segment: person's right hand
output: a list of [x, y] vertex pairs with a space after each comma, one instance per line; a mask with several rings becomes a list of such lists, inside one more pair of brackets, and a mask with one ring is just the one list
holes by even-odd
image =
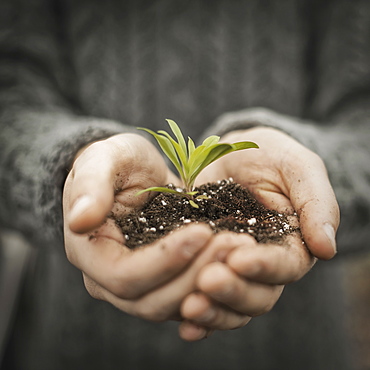
[[[169, 182], [176, 182], [176, 178], [168, 169], [162, 157], [154, 146], [142, 136], [131, 134], [122, 134], [91, 144], [79, 154], [66, 181], [63, 197], [65, 246], [68, 260], [82, 271], [87, 291], [95, 298], [107, 301], [129, 314], [151, 320], [160, 321], [179, 318], [179, 307], [185, 296], [193, 290], [196, 271], [188, 268], [199, 251], [205, 247], [212, 237], [210, 229], [204, 225], [193, 225], [167, 236], [150, 246], [131, 250], [124, 245], [124, 237], [112, 218], [107, 218], [108, 213], [122, 214], [142, 205], [147, 198], [149, 193], [136, 197], [135, 192], [151, 186], [163, 185]], [[182, 272], [187, 273], [184, 278]]]

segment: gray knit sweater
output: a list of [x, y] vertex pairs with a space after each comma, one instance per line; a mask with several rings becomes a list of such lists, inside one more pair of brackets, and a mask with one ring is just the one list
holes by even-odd
[[85, 292], [80, 274], [67, 261], [63, 251], [61, 199], [63, 185], [71, 160], [79, 148], [90, 141], [130, 130], [138, 124], [157, 129], [165, 127], [165, 118], [174, 118], [195, 139], [207, 129], [218, 134], [253, 124], [269, 125], [285, 131], [316, 152], [324, 159], [341, 208], [342, 222], [338, 239], [340, 255], [369, 248], [370, 222], [370, 3], [366, 1], [258, 0], [127, 1], [123, 0], [0, 0], [0, 226], [19, 230], [37, 247], [38, 253], [25, 285], [17, 320], [7, 353], [4, 368], [9, 369], [252, 369], [351, 369], [348, 356], [350, 348], [343, 328], [345, 320], [341, 282], [341, 258], [318, 265], [300, 282], [289, 286], [272, 312], [254, 320], [246, 328], [217, 334], [201, 343], [185, 343], [176, 337], [176, 323], [154, 324], [127, 316], [107, 304], [95, 301]]

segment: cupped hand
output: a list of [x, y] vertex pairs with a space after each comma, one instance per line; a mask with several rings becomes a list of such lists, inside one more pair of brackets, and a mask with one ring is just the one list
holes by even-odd
[[204, 170], [198, 178], [198, 184], [209, 182], [231, 177], [237, 182], [245, 186], [267, 207], [292, 215], [296, 213], [305, 244], [299, 234], [289, 236], [283, 245], [258, 244], [251, 237], [245, 236], [245, 243], [228, 254], [223, 262], [218, 261], [204, 266], [197, 278], [198, 292], [190, 294], [184, 301], [181, 308], [181, 314], [185, 320], [180, 327], [180, 335], [187, 340], [198, 340], [215, 330], [227, 330], [244, 326], [252, 317], [268, 312], [278, 300], [286, 284], [300, 279], [310, 270], [315, 262], [315, 257], [328, 260], [336, 254], [335, 235], [339, 222], [339, 209], [322, 160], [315, 154], [284, 133], [270, 128], [260, 127], [243, 131], [231, 132], [221, 140], [226, 142], [255, 141], [261, 148], [257, 150], [247, 150], [230, 154], [215, 162]]
[[126, 247], [124, 238], [113, 219], [107, 216], [112, 212], [117, 215], [123, 214], [143, 204], [149, 193], [136, 197], [135, 193], [144, 188], [176, 181], [175, 177], [168, 169], [159, 153], [152, 144], [139, 135], [121, 134], [95, 143], [82, 150], [75, 162], [65, 184], [63, 203], [64, 217], [65, 248], [69, 261], [82, 271], [86, 288], [93, 297], [108, 301], [120, 309], [130, 314], [152, 320], [160, 321], [178, 317], [181, 300], [194, 288], [194, 278], [177, 279], [193, 261], [194, 256], [207, 245], [212, 236], [210, 229], [203, 225], [193, 225], [187, 229], [181, 230], [168, 236], [148, 247], [132, 251]]
[[312, 254], [317, 258], [326, 260], [332, 258], [336, 253], [335, 235], [339, 224], [339, 208], [323, 162], [320, 157], [286, 134], [276, 129], [264, 127], [258, 127], [251, 129], [231, 132], [224, 136], [221, 141], [228, 142], [234, 142], [246, 140], [255, 142], [259, 145], [260, 149], [249, 149], [229, 154], [209, 166], [199, 175], [198, 183], [203, 183], [220, 179], [232, 177], [235, 181], [245, 186], [254, 194], [256, 198], [269, 208], [284, 212], [292, 213], [297, 212], [299, 219], [299, 224], [305, 243]]

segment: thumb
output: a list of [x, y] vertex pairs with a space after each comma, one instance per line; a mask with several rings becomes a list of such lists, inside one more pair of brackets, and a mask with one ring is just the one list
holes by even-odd
[[307, 244], [309, 250], [314, 256], [320, 259], [327, 260], [333, 258], [337, 252], [336, 241], [336, 233], [338, 225], [339, 213], [333, 206], [332, 211], [323, 209], [323, 203], [318, 201], [312, 201], [305, 204], [302, 208], [300, 214], [300, 225], [303, 238]]
[[301, 232], [309, 250], [316, 258], [327, 260], [335, 256], [336, 252], [336, 242], [335, 237], [340, 218], [339, 209], [334, 192], [329, 181], [325, 167], [320, 158], [317, 162], [312, 165], [302, 166], [301, 180], [295, 183], [291, 190], [290, 198], [299, 216]]
[[96, 143], [88, 147], [76, 160], [68, 180], [69, 184], [66, 190], [69, 194], [66, 219], [71, 231], [78, 233], [85, 233], [94, 229], [102, 224], [111, 210], [114, 202], [114, 182], [112, 156], [109, 156], [109, 150], [107, 153], [107, 148], [102, 148], [101, 143]]

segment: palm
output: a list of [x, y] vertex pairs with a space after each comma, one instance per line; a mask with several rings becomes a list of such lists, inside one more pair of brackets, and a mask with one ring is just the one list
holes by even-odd
[[272, 128], [258, 127], [253, 129], [231, 132], [222, 139], [226, 141], [239, 140], [251, 140], [257, 143], [261, 149], [233, 153], [210, 165], [199, 177], [198, 182], [202, 183], [222, 178], [233, 177], [235, 181], [245, 186], [267, 207], [283, 212], [293, 213], [295, 211], [298, 215], [303, 237], [310, 251], [318, 258], [329, 259], [335, 255], [335, 232], [339, 223], [339, 210], [333, 190], [330, 184], [324, 163], [317, 155], [286, 134]]
[[[287, 179], [285, 175], [285, 171], [282, 165], [284, 158], [289, 158], [289, 154], [290, 148], [286, 146], [281, 151], [281, 147], [276, 147], [276, 140], [270, 139], [257, 135], [251, 130], [243, 135], [237, 134], [238, 139], [250, 139], [255, 141], [260, 145], [260, 149], [232, 153], [212, 164], [199, 175], [197, 182], [199, 184], [218, 180], [231, 177], [236, 182], [244, 186], [253, 193], [255, 197], [267, 207], [280, 211], [292, 212], [293, 208], [290, 199], [290, 189], [287, 185]], [[225, 138], [225, 141], [230, 139], [231, 134]]]

